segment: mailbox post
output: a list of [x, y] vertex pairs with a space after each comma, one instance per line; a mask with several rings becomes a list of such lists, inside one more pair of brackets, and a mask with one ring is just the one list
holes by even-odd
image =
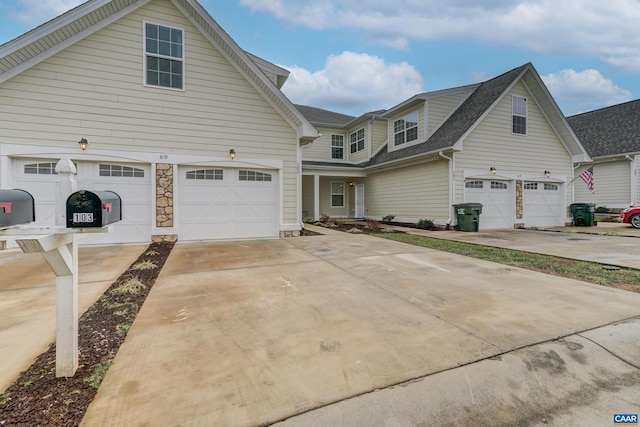
[[78, 239], [81, 234], [108, 231], [107, 225], [121, 220], [120, 197], [115, 193], [107, 191], [93, 192], [83, 190], [76, 192], [77, 186], [74, 176], [76, 169], [70, 159], [61, 159], [57, 164], [55, 228], [41, 227], [21, 228], [12, 226], [35, 221], [33, 197], [29, 194], [20, 190], [0, 190], [0, 235], [21, 236], [32, 236], [16, 240], [24, 253], [41, 253], [56, 275], [56, 377], [69, 377], [74, 375], [78, 367]]

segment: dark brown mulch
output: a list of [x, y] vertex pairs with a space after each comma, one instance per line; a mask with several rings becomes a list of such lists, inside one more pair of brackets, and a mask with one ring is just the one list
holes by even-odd
[[[40, 355], [30, 367], [4, 392], [0, 396], [0, 426], [76, 426], [80, 424], [87, 408], [95, 396], [100, 383], [124, 339], [139, 310], [156, 280], [173, 247], [173, 243], [162, 242], [151, 244], [142, 254], [79, 319], [79, 367], [73, 378], [55, 378], [55, 345], [51, 345], [48, 351]], [[152, 262], [156, 267], [147, 269], [139, 269], [146, 262]], [[142, 286], [130, 280], [138, 280]]]

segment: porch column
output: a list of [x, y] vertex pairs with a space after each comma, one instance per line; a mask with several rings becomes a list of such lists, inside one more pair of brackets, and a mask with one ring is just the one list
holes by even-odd
[[319, 221], [320, 217], [320, 181], [319, 183], [320, 177], [316, 174], [313, 176], [314, 180], [314, 221]]

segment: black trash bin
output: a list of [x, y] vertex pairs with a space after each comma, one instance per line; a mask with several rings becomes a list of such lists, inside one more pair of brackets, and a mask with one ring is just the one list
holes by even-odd
[[595, 212], [596, 204], [592, 203], [574, 203], [570, 205], [573, 218], [573, 224], [576, 226], [597, 226], [597, 221], [595, 221]]
[[454, 205], [453, 206], [456, 212], [457, 224], [455, 227], [456, 230], [470, 232], [477, 232], [479, 229], [479, 218], [482, 211], [482, 204], [478, 203], [463, 203]]

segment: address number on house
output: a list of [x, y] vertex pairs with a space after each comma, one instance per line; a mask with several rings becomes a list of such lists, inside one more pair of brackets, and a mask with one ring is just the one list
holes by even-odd
[[94, 214], [92, 213], [73, 213], [73, 222], [76, 223], [93, 223], [94, 219]]

